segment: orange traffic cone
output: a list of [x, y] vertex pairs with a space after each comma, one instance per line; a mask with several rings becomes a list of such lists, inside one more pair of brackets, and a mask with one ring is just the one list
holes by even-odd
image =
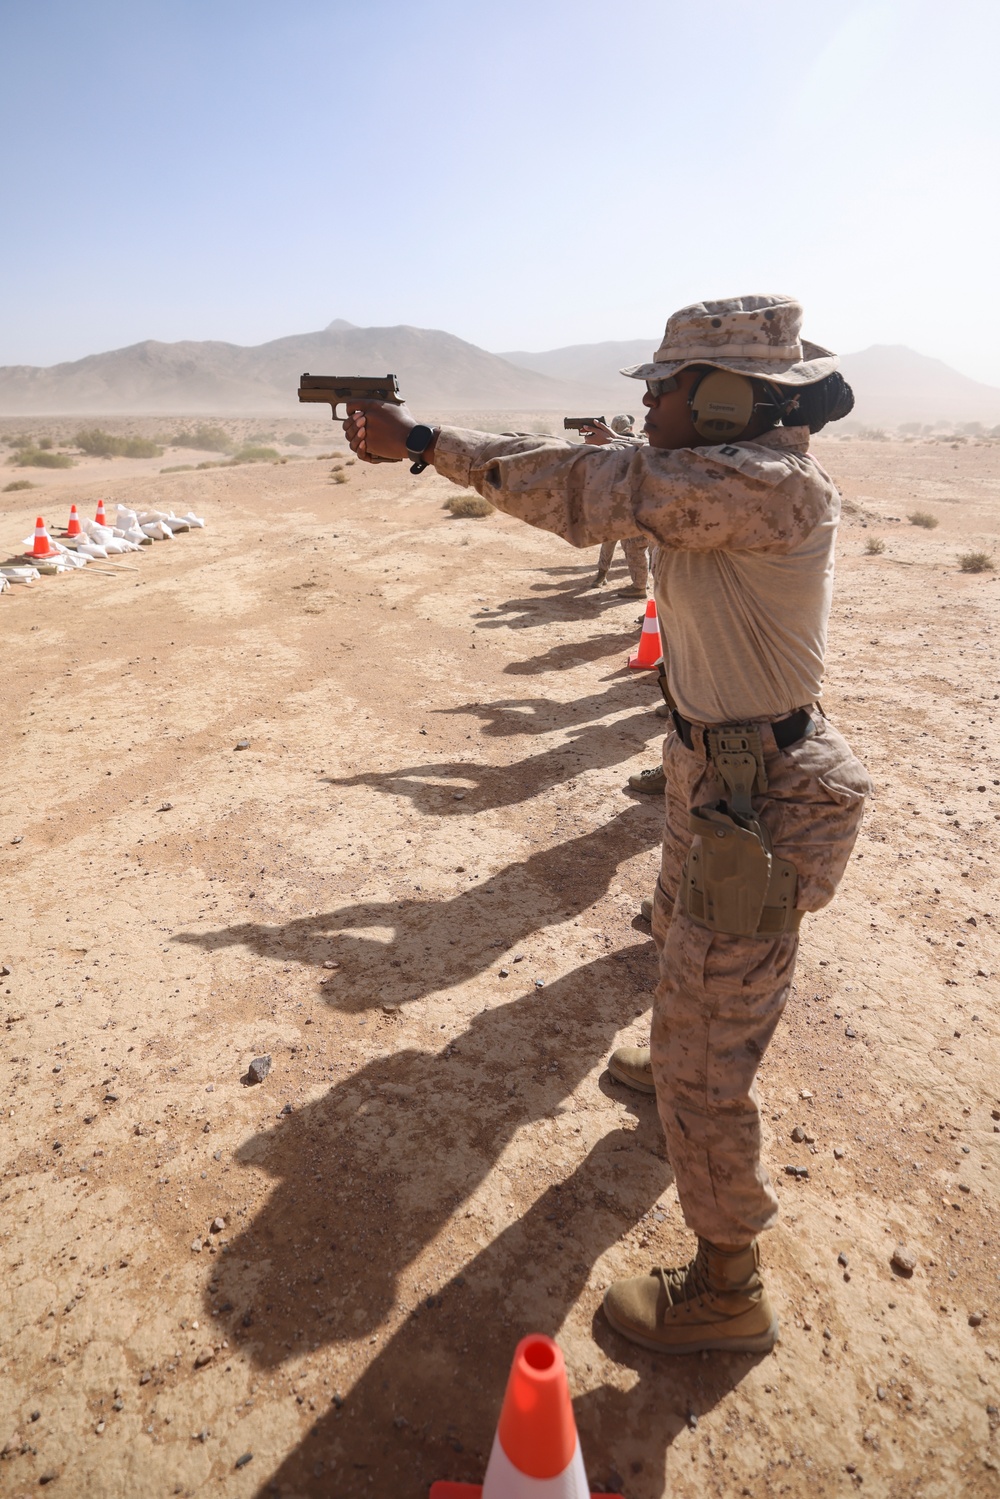
[[644, 669], [655, 668], [663, 655], [655, 602], [651, 597], [647, 604], [638, 650], [628, 659], [628, 667], [635, 669]]
[[43, 518], [39, 516], [36, 520], [33, 545], [30, 555], [34, 558], [45, 558], [59, 555], [58, 550], [53, 546], [46, 530]]
[[68, 537], [78, 536], [83, 533], [76, 504], [72, 504], [68, 523], [65, 534]]
[[105, 510], [103, 499], [99, 499], [97, 503], [97, 508], [95, 518], [96, 523], [103, 525], [107, 525]]
[[555, 1341], [536, 1333], [521, 1340], [515, 1352], [499, 1422], [483, 1486], [439, 1481], [430, 1486], [430, 1499], [621, 1499], [621, 1496], [591, 1496], [584, 1468], [571, 1404], [563, 1356]]

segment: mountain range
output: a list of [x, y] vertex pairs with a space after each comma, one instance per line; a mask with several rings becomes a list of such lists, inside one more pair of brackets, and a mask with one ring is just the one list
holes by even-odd
[[[250, 347], [215, 341], [145, 342], [49, 367], [0, 366], [0, 415], [224, 414], [291, 415], [300, 412], [295, 393], [300, 374], [397, 374], [403, 395], [422, 415], [466, 410], [529, 411], [599, 415], [640, 408], [641, 385], [622, 379], [616, 371], [650, 358], [658, 338], [576, 345], [548, 351], [491, 353], [445, 332], [406, 326], [359, 328], [339, 318], [320, 331], [291, 336]], [[895, 426], [910, 422], [1000, 424], [1000, 389], [972, 380], [941, 362], [903, 346], [876, 345], [843, 357], [842, 367], [856, 394], [855, 423]]]

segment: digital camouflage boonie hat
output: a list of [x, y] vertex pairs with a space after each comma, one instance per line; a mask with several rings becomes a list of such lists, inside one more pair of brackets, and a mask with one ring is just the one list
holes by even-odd
[[838, 357], [825, 348], [800, 339], [803, 308], [793, 297], [757, 295], [702, 302], [683, 308], [669, 317], [662, 342], [650, 362], [621, 370], [622, 374], [641, 380], [664, 379], [693, 364], [703, 364], [787, 385], [803, 385], [817, 382], [838, 367]]

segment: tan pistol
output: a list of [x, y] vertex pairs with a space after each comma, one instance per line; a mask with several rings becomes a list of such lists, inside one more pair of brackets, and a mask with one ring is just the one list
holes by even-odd
[[[326, 376], [303, 373], [300, 379], [298, 398], [300, 402], [318, 402], [331, 404], [332, 421], [343, 421], [350, 412], [350, 403], [360, 400], [376, 400], [399, 405], [403, 404], [396, 376], [390, 373], [383, 377]], [[337, 408], [341, 402], [345, 403], [346, 410], [344, 418], [338, 415]], [[377, 458], [368, 458], [369, 462], [394, 462], [400, 460]]]

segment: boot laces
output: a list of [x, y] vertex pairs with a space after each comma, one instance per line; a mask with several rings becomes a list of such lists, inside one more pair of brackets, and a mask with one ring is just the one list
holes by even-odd
[[700, 1245], [694, 1259], [686, 1265], [672, 1268], [659, 1267], [657, 1271], [669, 1304], [673, 1306], [700, 1300], [711, 1295], [713, 1289], [708, 1276], [707, 1251]]

